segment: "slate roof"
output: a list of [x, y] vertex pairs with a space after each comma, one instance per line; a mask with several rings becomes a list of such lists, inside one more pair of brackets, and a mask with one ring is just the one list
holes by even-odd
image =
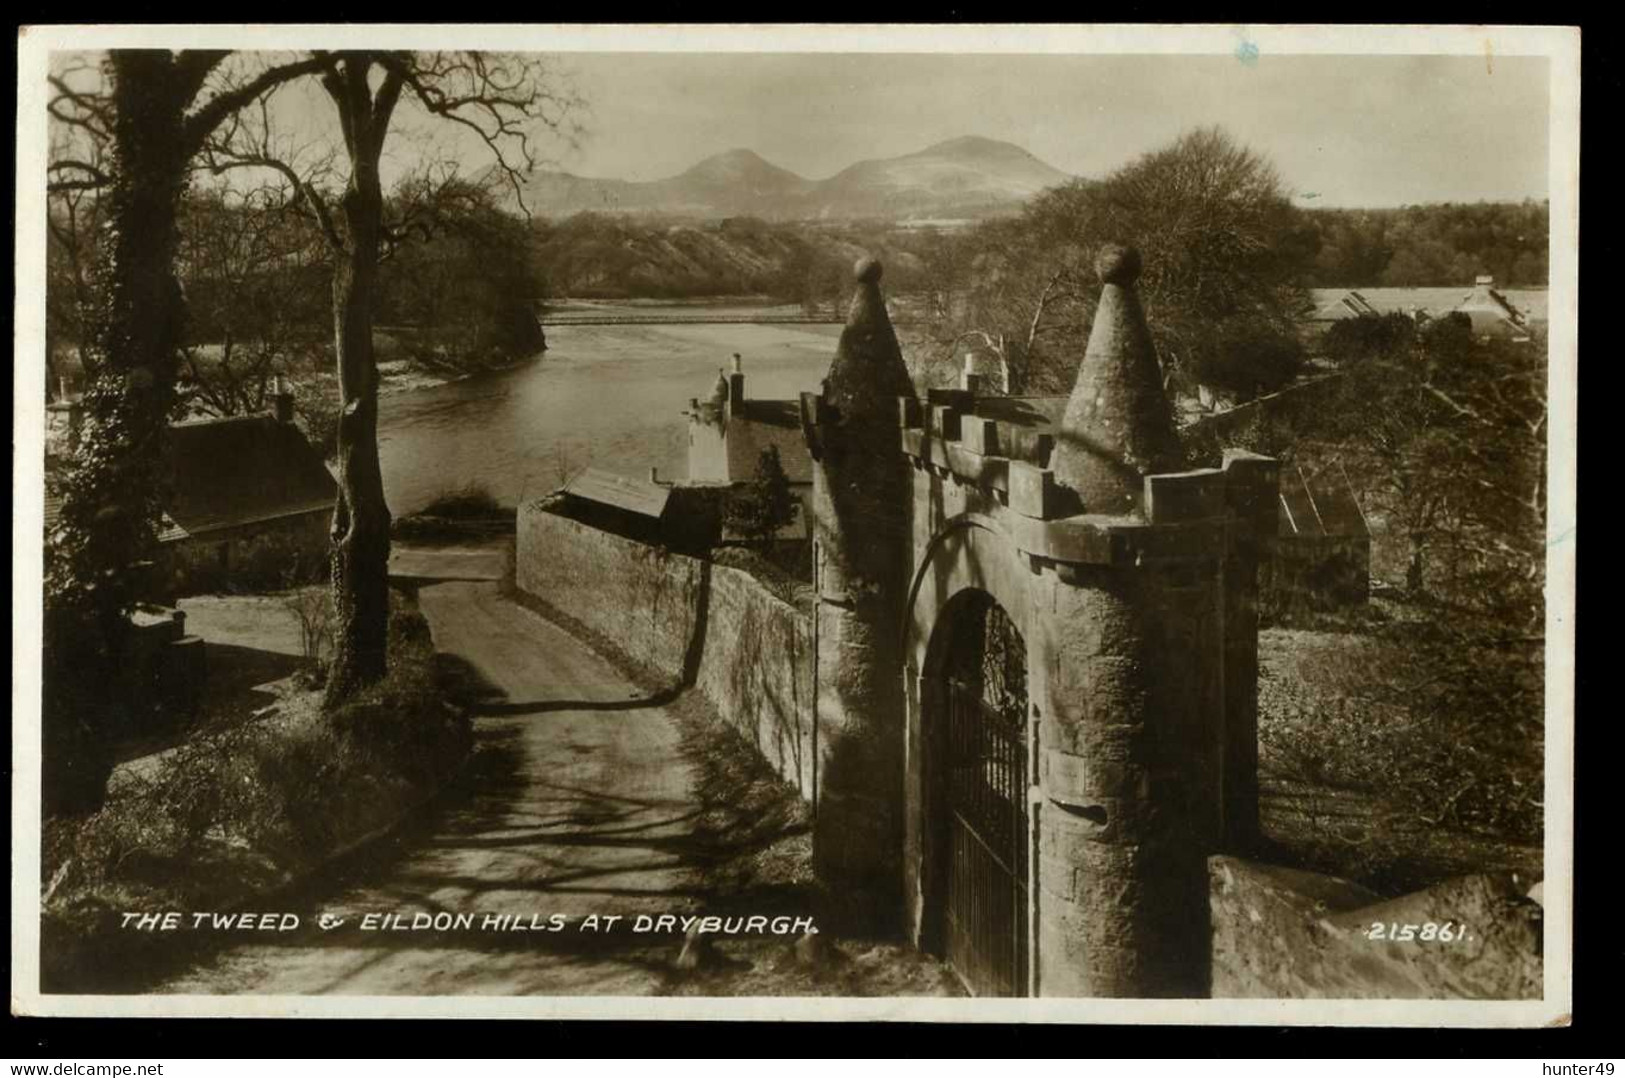
[[730, 420], [725, 434], [729, 442], [730, 479], [737, 482], [751, 479], [761, 451], [769, 446], [777, 447], [781, 466], [790, 482], [810, 484], [813, 480], [812, 462], [801, 427], [799, 401], [787, 400], [748, 399]]
[[1473, 291], [1455, 310], [1468, 316], [1472, 323], [1474, 333], [1480, 335], [1517, 336], [1527, 336], [1527, 319], [1523, 313], [1512, 305], [1504, 294], [1496, 289], [1491, 278], [1481, 277], [1476, 283]]
[[670, 487], [643, 479], [637, 479], [590, 467], [577, 474], [563, 489], [566, 494], [588, 501], [609, 505], [645, 516], [657, 519], [663, 515], [671, 495]]
[[169, 453], [172, 497], [159, 539], [166, 540], [331, 508], [338, 490], [321, 457], [298, 428], [266, 414], [179, 422], [170, 427]]
[[1309, 321], [1328, 322], [1372, 312], [1380, 314], [1394, 312], [1409, 313], [1418, 308], [1431, 317], [1441, 317], [1458, 309], [1471, 316], [1473, 307], [1483, 305], [1498, 320], [1505, 315], [1516, 325], [1525, 326], [1547, 322], [1547, 292], [1537, 289], [1504, 289], [1476, 284], [1471, 292], [1459, 287], [1445, 287], [1334, 289], [1312, 289], [1311, 293], [1316, 307]]
[[[264, 414], [182, 422], [171, 426], [170, 458], [173, 499], [160, 521], [158, 540], [168, 542], [220, 529], [332, 508], [338, 490], [322, 459], [297, 428]], [[44, 524], [47, 531], [60, 519], [62, 500], [48, 482], [44, 497]]]

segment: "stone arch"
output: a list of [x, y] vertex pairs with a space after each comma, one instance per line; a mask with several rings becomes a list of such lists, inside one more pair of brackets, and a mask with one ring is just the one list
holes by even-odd
[[1035, 647], [1039, 637], [1032, 573], [1026, 557], [998, 522], [982, 513], [966, 512], [946, 520], [919, 550], [905, 608], [903, 650], [906, 666], [907, 712], [904, 827], [906, 923], [917, 945], [938, 952], [942, 944], [934, 914], [940, 895], [943, 852], [934, 845], [932, 813], [938, 810], [932, 776], [932, 716], [944, 713], [940, 694], [947, 635], [956, 615], [981, 597], [1001, 608], [1026, 647], [1027, 700], [1042, 699], [1043, 665]]

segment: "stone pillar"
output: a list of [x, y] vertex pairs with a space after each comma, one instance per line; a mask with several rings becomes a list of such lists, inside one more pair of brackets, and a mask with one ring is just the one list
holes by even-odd
[[1166, 655], [1166, 625], [1194, 618], [1197, 606], [1166, 594], [1161, 574], [1132, 566], [1103, 566], [1052, 578], [1051, 618], [1040, 643], [1046, 674], [1039, 735], [1041, 748], [1038, 861], [1038, 985], [1044, 996], [1135, 997], [1200, 997], [1207, 994], [1209, 978], [1207, 844], [1202, 840], [1199, 762], [1204, 755], [1191, 671], [1177, 669], [1191, 657]]
[[902, 901], [901, 867], [904, 715], [900, 629], [909, 546], [910, 468], [900, 449], [897, 397], [914, 394], [879, 288], [881, 264], [867, 258], [856, 266], [857, 287], [822, 396], [811, 403], [816, 431], [809, 433], [814, 457], [813, 511], [818, 602], [818, 792], [815, 804], [814, 867], [834, 904], [833, 914], [855, 931], [882, 931], [896, 924]]
[[1226, 502], [1231, 518], [1223, 571], [1224, 595], [1223, 685], [1225, 722], [1222, 803], [1222, 839], [1225, 852], [1248, 853], [1257, 847], [1261, 839], [1258, 810], [1258, 724], [1257, 719], [1259, 566], [1272, 555], [1278, 524], [1278, 461], [1233, 448], [1224, 452]]
[[1042, 702], [1038, 870], [1039, 989], [1042, 994], [1120, 997], [1199, 997], [1208, 994], [1210, 970], [1206, 857], [1217, 841], [1223, 714], [1218, 648], [1225, 509], [1218, 475], [1174, 474], [1183, 457], [1134, 285], [1141, 261], [1133, 249], [1109, 246], [1095, 263], [1104, 287], [1053, 458], [1055, 482], [1069, 488], [1084, 514], [1064, 523], [1078, 528], [1113, 527], [1137, 550], [1087, 563], [1060, 564], [1044, 578], [1049, 595], [1039, 648], [1046, 675]]

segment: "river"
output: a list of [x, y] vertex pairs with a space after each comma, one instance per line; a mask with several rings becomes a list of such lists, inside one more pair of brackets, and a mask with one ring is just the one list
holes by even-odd
[[[691, 397], [705, 397], [734, 352], [743, 355], [748, 397], [789, 398], [816, 388], [827, 372], [841, 327], [837, 325], [669, 325], [549, 326], [547, 351], [539, 358], [503, 372], [481, 375], [444, 385], [387, 394], [381, 401], [380, 448], [386, 497], [397, 518], [419, 510], [441, 492], [470, 483], [483, 484], [500, 502], [510, 505], [558, 486], [560, 470], [590, 465], [630, 475], [645, 475], [653, 465], [663, 478], [686, 479], [686, 421], [681, 414]], [[707, 308], [723, 314], [751, 309]], [[654, 308], [639, 304], [637, 314], [648, 315]]]
[[[483, 484], [505, 505], [558, 486], [560, 472], [591, 465], [639, 477], [655, 466], [663, 478], [686, 479], [686, 421], [680, 414], [691, 397], [706, 397], [733, 352], [742, 354], [750, 398], [789, 398], [817, 388], [827, 372], [841, 327], [837, 325], [731, 324], [548, 326], [549, 349], [538, 359], [508, 370], [443, 385], [388, 394], [381, 402], [380, 443], [386, 497], [396, 517], [417, 511], [440, 493], [469, 483]], [[631, 300], [623, 304], [559, 302], [554, 308], [566, 314], [657, 314], [665, 309], [680, 315], [785, 314], [792, 309], [725, 303], [663, 304]], [[1367, 290], [1362, 293], [1381, 309], [1405, 309], [1418, 304], [1449, 311], [1466, 295], [1467, 289]], [[1544, 292], [1514, 292], [1510, 298], [1539, 321], [1545, 318]], [[1317, 290], [1316, 299], [1322, 306], [1334, 303], [1346, 290]]]

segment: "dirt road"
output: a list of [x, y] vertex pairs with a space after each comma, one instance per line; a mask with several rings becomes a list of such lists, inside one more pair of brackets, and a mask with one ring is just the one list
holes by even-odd
[[[176, 993], [336, 994], [646, 994], [661, 991], [682, 936], [630, 932], [634, 914], [681, 913], [698, 905], [692, 823], [698, 811], [673, 719], [597, 655], [542, 618], [501, 598], [492, 582], [428, 583], [418, 594], [440, 650], [468, 663], [488, 692], [476, 715], [476, 747], [466, 782], [421, 820], [341, 867], [319, 890], [266, 902], [270, 909], [296, 911], [303, 921], [298, 930], [238, 932], [242, 940], [161, 989]], [[474, 926], [411, 931], [413, 914], [472, 915]], [[619, 915], [624, 919], [598, 932], [580, 928], [586, 915]], [[399, 915], [405, 928], [366, 927], [368, 914]], [[570, 919], [564, 931], [539, 931], [555, 913]], [[325, 930], [316, 923], [323, 914], [344, 922]]]

